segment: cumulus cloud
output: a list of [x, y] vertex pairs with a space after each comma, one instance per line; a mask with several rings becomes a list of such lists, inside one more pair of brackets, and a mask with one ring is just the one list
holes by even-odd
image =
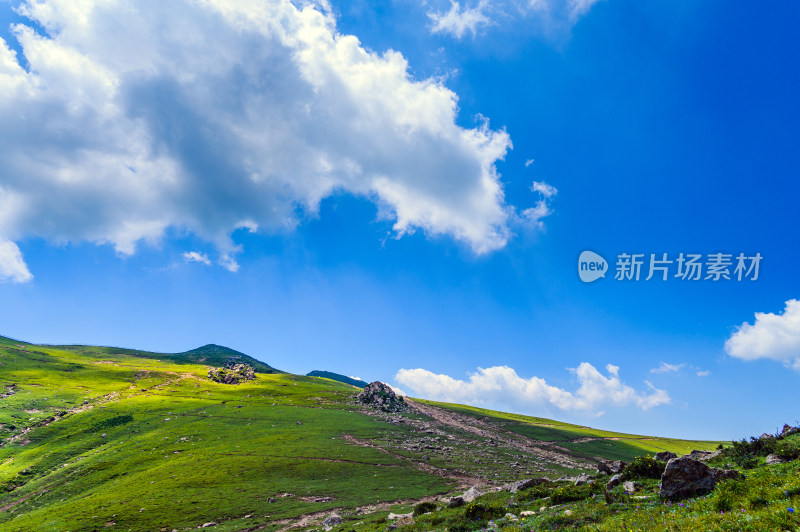
[[183, 257], [186, 262], [198, 262], [210, 266], [211, 262], [207, 254], [194, 251], [183, 253]]
[[678, 364], [672, 364], [661, 362], [658, 368], [654, 368], [650, 370], [650, 373], [662, 373], [677, 372], [682, 369], [685, 365], [684, 363]]
[[480, 26], [488, 25], [491, 20], [482, 12], [486, 7], [485, 1], [480, 1], [475, 7], [462, 9], [459, 3], [451, 0], [450, 10], [443, 12], [438, 12], [432, 11], [427, 14], [433, 23], [431, 30], [432, 33], [444, 33], [449, 34], [456, 38], [460, 39], [468, 32], [475, 36]]
[[399, 236], [419, 229], [430, 235], [447, 235], [465, 243], [480, 255], [505, 246], [516, 211], [505, 202], [495, 164], [512, 147], [508, 134], [482, 120], [472, 129], [457, 125], [457, 96], [438, 80], [412, 78], [405, 57], [393, 50], [380, 54], [365, 50], [355, 36], [340, 34], [324, 0], [296, 5], [287, 0], [179, 0], [164, 2], [157, 0], [27, 0], [18, 11], [34, 23], [14, 25], [13, 32], [25, 57], [20, 57], [0, 38], [0, 238], [10, 242], [37, 236], [52, 242], [84, 241], [112, 244], [119, 253], [132, 254], [140, 242], [159, 242], [169, 227], [191, 232], [216, 245], [219, 264], [235, 272], [237, 251], [230, 235], [237, 229], [268, 231], [289, 230], [318, 213], [321, 200], [338, 191], [374, 200]]
[[800, 301], [793, 299], [786, 301], [784, 311], [780, 314], [755, 312], [755, 320], [753, 324], [746, 322], [740, 325], [737, 329], [725, 343], [725, 350], [728, 355], [744, 360], [770, 359], [781, 362], [786, 366], [800, 371]]
[[33, 277], [28, 268], [17, 245], [13, 242], [5, 240], [0, 240], [0, 282], [7, 282], [22, 283], [29, 282]]
[[421, 397], [434, 400], [489, 406], [504, 405], [525, 411], [557, 409], [563, 411], [578, 411], [600, 415], [605, 407], [621, 407], [633, 405], [644, 410], [671, 402], [667, 392], [656, 388], [645, 380], [649, 392], [638, 392], [620, 380], [619, 367], [609, 364], [604, 375], [591, 364], [585, 362], [570, 370], [576, 377], [580, 386], [573, 392], [551, 385], [539, 377], [522, 378], [514, 369], [507, 366], [497, 366], [478, 369], [477, 373], [470, 374], [468, 380], [456, 379], [444, 374], [437, 374], [421, 368], [399, 370], [395, 377], [398, 382], [407, 387]]

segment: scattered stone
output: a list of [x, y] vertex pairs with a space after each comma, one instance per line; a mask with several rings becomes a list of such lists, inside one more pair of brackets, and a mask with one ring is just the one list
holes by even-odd
[[546, 478], [533, 478], [531, 479], [527, 479], [514, 482], [503, 486], [502, 489], [511, 493], [516, 493], [519, 491], [527, 489], [534, 486], [550, 482], [550, 480]]
[[467, 503], [466, 502], [462, 496], [457, 496], [450, 498], [450, 499], [448, 503], [448, 507], [453, 508], [463, 506]]
[[720, 480], [735, 478], [743, 478], [740, 472], [729, 470], [723, 470], [709, 467], [705, 464], [688, 456], [683, 456], [669, 461], [661, 478], [658, 495], [662, 498], [673, 499], [702, 494], [710, 492]]
[[479, 497], [483, 494], [475, 485], [461, 495], [463, 501], [468, 503], [473, 501]]
[[302, 425], [302, 422], [301, 421], [297, 421], [296, 424], [297, 425]]
[[632, 481], [628, 481], [623, 484], [623, 489], [628, 493], [634, 493], [639, 490], [638, 489], [637, 485]]
[[581, 473], [574, 481], [574, 485], [577, 486], [589, 483], [592, 479], [585, 473]]
[[385, 412], [401, 412], [409, 409], [402, 396], [397, 396], [391, 387], [379, 381], [374, 381], [366, 386], [363, 391], [357, 395], [357, 400], [363, 404], [377, 408]]
[[608, 483], [607, 482], [606, 488], [607, 490], [611, 490], [622, 482], [622, 476], [621, 474], [617, 474], [613, 476], [612, 476]]
[[626, 464], [623, 460], [611, 461], [605, 460], [598, 463], [597, 468], [598, 472], [607, 474], [611, 475], [615, 475], [621, 473]]
[[270, 496], [267, 500], [268, 503], [275, 503], [276, 501], [277, 500], [271, 497]]
[[570, 516], [572, 515], [572, 511], [569, 509], [568, 509], [564, 511], [564, 515], [566, 516]]
[[213, 526], [215, 526], [219, 523], [213, 522], [207, 522], [198, 527], [199, 528], [207, 528]]
[[211, 368], [208, 372], [208, 378], [216, 382], [232, 385], [237, 385], [248, 380], [255, 380], [255, 371], [253, 367], [246, 364], [236, 364], [232, 366], [224, 368]]
[[504, 517], [504, 519], [515, 522], [520, 520], [516, 517], [516, 516], [510, 513], [506, 513]]
[[654, 459], [658, 461], [664, 462], [668, 462], [670, 460], [674, 458], [677, 458], [677, 454], [673, 452], [665, 451], [663, 451], [655, 454]]
[[787, 424], [784, 424], [783, 428], [780, 435], [782, 437], [786, 437], [796, 433], [800, 432], [800, 427], [794, 427]]
[[412, 517], [405, 517], [398, 519], [387, 528], [389, 530], [394, 530], [398, 528], [403, 527], [414, 524], [414, 521]]
[[400, 514], [390, 513], [388, 517], [389, 520], [393, 520], [406, 518], [410, 518], [413, 516], [413, 512], [405, 514]]
[[330, 530], [334, 526], [339, 525], [343, 523], [343, 520], [337, 513], [333, 512], [323, 521], [323, 526], [326, 530]]
[[774, 454], [771, 454], [766, 457], [766, 463], [767, 465], [771, 465], [778, 464], [786, 462], [786, 460]]
[[526, 510], [521, 512], [520, 511], [520, 516], [523, 517], [527, 517], [531, 516], [536, 515], [536, 512], [531, 510]]

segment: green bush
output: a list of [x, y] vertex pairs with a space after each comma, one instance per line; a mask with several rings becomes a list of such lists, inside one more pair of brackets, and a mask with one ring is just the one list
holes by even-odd
[[727, 512], [739, 507], [738, 501], [741, 496], [747, 492], [745, 484], [739, 481], [731, 480], [720, 483], [713, 492], [712, 501], [712, 505], [716, 511]]
[[551, 492], [551, 503], [554, 504], [583, 500], [591, 497], [595, 492], [594, 486], [587, 484], [577, 486], [571, 485], [558, 488]]
[[492, 519], [504, 516], [507, 511], [505, 507], [498, 505], [489, 504], [478, 502], [473, 502], [466, 507], [465, 516], [467, 519], [480, 521]]
[[634, 460], [624, 468], [622, 474], [624, 479], [649, 478], [659, 479], [663, 473], [666, 466], [662, 463], [648, 455], [634, 458]]
[[800, 442], [796, 439], [792, 439], [790, 440], [780, 440], [775, 447], [774, 454], [785, 460], [794, 460], [800, 457]]
[[414, 507], [413, 514], [414, 517], [435, 511], [437, 507], [435, 503], [431, 502], [421, 502]]

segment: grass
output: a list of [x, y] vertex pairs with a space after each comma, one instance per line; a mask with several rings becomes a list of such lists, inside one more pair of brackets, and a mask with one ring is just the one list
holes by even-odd
[[[411, 512], [421, 499], [453, 491], [458, 475], [479, 474], [496, 483], [522, 477], [526, 472], [508, 464], [531, 459], [514, 448], [486, 445], [486, 438], [433, 424], [429, 418], [415, 413], [391, 416], [404, 419], [404, 423], [388, 423], [388, 415], [367, 415], [351, 399], [359, 389], [333, 380], [285, 374], [258, 374], [255, 380], [234, 386], [215, 383], [207, 378], [208, 366], [172, 356], [111, 348], [39, 346], [0, 337], [0, 393], [14, 391], [0, 402], [0, 530], [189, 530], [209, 522], [219, 523], [210, 530], [240, 530], [258, 526], [275, 531], [305, 514], [338, 510], [358, 529], [385, 529], [388, 510]], [[630, 455], [638, 445], [676, 449], [696, 446], [695, 442], [646, 440], [546, 420], [445, 404], [452, 410], [487, 419], [499, 429], [523, 435], [525, 431], [554, 430], [571, 437], [599, 437], [586, 445], [563, 443], [577, 457]], [[414, 518], [423, 526], [464, 526], [463, 508], [422, 514]], [[477, 523], [507, 507], [502, 497], [488, 499], [486, 512], [474, 508], [470, 520]], [[357, 507], [367, 508], [368, 515], [354, 515]], [[565, 468], [553, 466], [552, 472], [568, 472]], [[436, 430], [420, 430], [421, 422]], [[358, 446], [345, 438], [367, 443]]]

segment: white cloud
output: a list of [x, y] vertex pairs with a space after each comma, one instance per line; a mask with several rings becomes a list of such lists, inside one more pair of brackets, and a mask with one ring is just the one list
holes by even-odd
[[475, 37], [479, 27], [490, 24], [490, 20], [483, 12], [486, 6], [485, 1], [480, 1], [476, 7], [462, 9], [459, 2], [451, 0], [450, 9], [446, 12], [438, 12], [432, 11], [427, 14], [433, 23], [431, 30], [432, 33], [444, 33], [449, 34], [458, 39], [463, 37], [468, 31]]
[[183, 257], [186, 262], [198, 262], [207, 265], [211, 264], [210, 260], [206, 254], [194, 251], [190, 251], [192, 252], [187, 252], [183, 253]]
[[573, 392], [550, 385], [543, 379], [538, 377], [523, 378], [513, 369], [507, 366], [498, 366], [487, 368], [478, 368], [478, 373], [470, 374], [468, 380], [459, 380], [443, 374], [436, 374], [424, 369], [400, 369], [396, 375], [396, 380], [423, 398], [451, 402], [490, 406], [504, 405], [526, 411], [554, 408], [563, 411], [581, 411], [600, 415], [603, 407], [621, 407], [633, 405], [645, 410], [671, 401], [667, 392], [656, 388], [646, 381], [649, 392], [638, 392], [620, 380], [618, 367], [610, 364], [606, 366], [607, 376], [588, 363], [584, 362], [570, 371], [577, 377], [579, 388]]
[[677, 372], [682, 369], [685, 365], [684, 363], [678, 364], [672, 364], [661, 362], [658, 368], [654, 368], [650, 370], [650, 373], [662, 373]]
[[395, 394], [399, 396], [403, 396], [407, 397], [409, 395], [402, 390], [395, 386], [390, 386], [390, 387], [394, 392]]
[[[429, 10], [426, 15], [432, 20], [431, 32], [448, 34], [458, 39], [469, 33], [476, 37], [480, 28], [493, 25], [502, 29], [509, 26], [523, 24], [547, 35], [558, 33], [567, 34], [571, 28], [582, 16], [586, 15], [599, 0], [530, 0], [526, 2], [517, 0], [466, 0], [464, 6], [454, 0], [450, 0], [449, 10]], [[439, 0], [436, 4], [440, 5], [444, 3]]]
[[554, 187], [544, 182], [540, 182], [534, 181], [531, 188], [532, 191], [540, 193], [544, 198], [551, 198], [557, 194], [557, 189]]
[[219, 252], [216, 262], [233, 271], [238, 268], [231, 233], [238, 228], [265, 231], [291, 230], [307, 218], [316, 216], [321, 200], [338, 191], [370, 198], [391, 221], [398, 236], [420, 230], [429, 235], [446, 235], [463, 242], [480, 254], [503, 248], [511, 234], [509, 224], [516, 221], [514, 208], [506, 204], [495, 165], [512, 146], [508, 134], [483, 122], [470, 130], [457, 125], [457, 96], [436, 79], [412, 79], [404, 56], [392, 50], [379, 54], [365, 50], [355, 36], [339, 34], [324, 1], [297, 7], [287, 0], [162, 0], [29, 0], [19, 11], [48, 32], [42, 36], [31, 25], [15, 24], [13, 31], [24, 53], [23, 61], [0, 39], [0, 237], [11, 242], [37, 236], [52, 242], [84, 241], [113, 244], [119, 253], [132, 254], [140, 242], [158, 242], [169, 227], [190, 232], [214, 244]]
[[746, 322], [741, 325], [737, 329], [725, 343], [725, 350], [728, 355], [744, 360], [769, 359], [781, 362], [788, 367], [800, 371], [800, 301], [793, 299], [786, 301], [784, 311], [780, 314], [755, 312], [755, 320], [752, 325]]
[[710, 375], [711, 373], [711, 371], [705, 370], [698, 370], [696, 374], [699, 377], [705, 377]]
[[[526, 168], [530, 167], [535, 161], [535, 159], [531, 158], [532, 159], [527, 159], [524, 164]], [[535, 185], [535, 182], [534, 183]]]
[[536, 203], [534, 207], [523, 210], [521, 214], [521, 219], [523, 223], [531, 227], [542, 228], [543, 224], [542, 219], [552, 214], [553, 211], [550, 205], [550, 201], [558, 192], [556, 188], [544, 182], [540, 182], [534, 181], [532, 185], [531, 190], [540, 194], [541, 198]]
[[5, 240], [0, 240], [0, 282], [7, 282], [22, 283], [29, 282], [33, 277], [28, 268], [17, 245], [13, 242]]

